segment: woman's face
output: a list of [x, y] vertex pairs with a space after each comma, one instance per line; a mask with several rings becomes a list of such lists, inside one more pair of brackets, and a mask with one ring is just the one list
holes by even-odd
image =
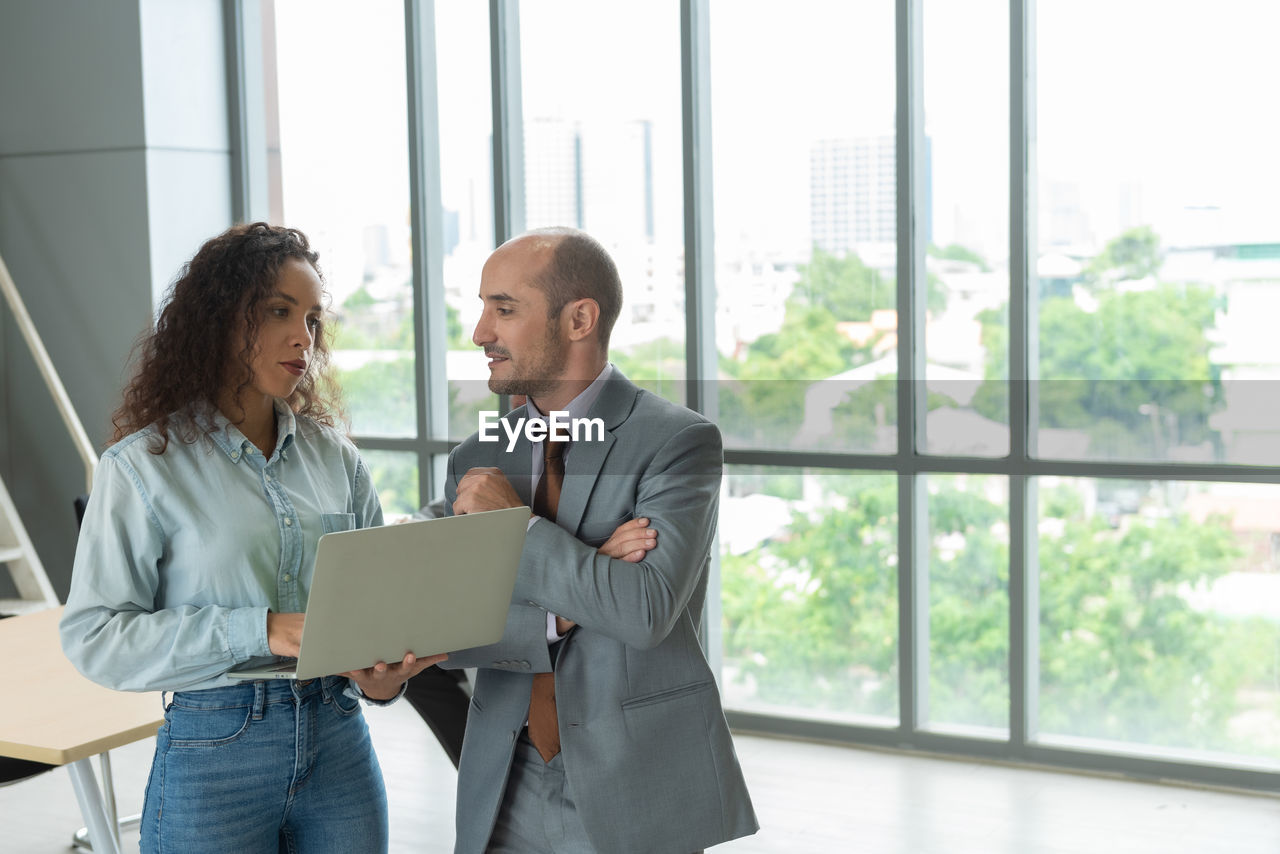
[[323, 286], [315, 269], [303, 259], [289, 258], [282, 268], [273, 291], [266, 296], [259, 305], [257, 336], [251, 351], [251, 374], [247, 392], [256, 392], [267, 397], [287, 398], [292, 394], [310, 366], [322, 311]]

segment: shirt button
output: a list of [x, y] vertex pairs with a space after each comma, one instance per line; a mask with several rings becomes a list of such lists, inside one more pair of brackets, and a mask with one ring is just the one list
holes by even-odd
[[291, 527], [293, 525], [293, 521], [291, 517], [286, 517], [284, 521], [284, 522], [287, 527]]
[[269, 473], [264, 476], [265, 481], [269, 483], [272, 481], [272, 477]]
[[290, 574], [285, 574], [284, 579], [285, 582], [291, 582], [292, 580], [292, 575]]
[[231, 455], [230, 455], [233, 460], [234, 460], [238, 459], [240, 455], [240, 451], [232, 451]]

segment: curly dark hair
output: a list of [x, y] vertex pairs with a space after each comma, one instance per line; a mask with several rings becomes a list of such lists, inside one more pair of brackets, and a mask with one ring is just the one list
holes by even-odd
[[[122, 403], [111, 418], [115, 429], [110, 444], [154, 423], [158, 441], [150, 449], [160, 455], [167, 449], [171, 427], [184, 443], [193, 443], [216, 428], [207, 425], [202, 429], [192, 417], [194, 404], [215, 405], [220, 391], [229, 383], [238, 381], [237, 394], [248, 386], [259, 321], [259, 305], [273, 290], [282, 267], [290, 258], [306, 261], [324, 280], [306, 235], [297, 230], [257, 222], [238, 225], [207, 241], [184, 267], [167, 295], [154, 330], [142, 335], [135, 347], [137, 370], [124, 390]], [[310, 368], [286, 402], [295, 413], [332, 427], [338, 413], [336, 388], [325, 373], [329, 358], [329, 334], [323, 325], [316, 329]], [[243, 328], [245, 345], [239, 353], [229, 354]]]

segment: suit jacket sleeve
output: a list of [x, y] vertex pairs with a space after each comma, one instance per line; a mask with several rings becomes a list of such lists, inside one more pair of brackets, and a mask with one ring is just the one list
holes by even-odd
[[[638, 564], [609, 558], [556, 525], [539, 521], [530, 528], [513, 599], [564, 616], [584, 628], [643, 650], [660, 645], [688, 607], [706, 563], [715, 526], [723, 459], [721, 437], [715, 425], [701, 420], [689, 424], [670, 437], [649, 461], [636, 486], [634, 516], [649, 518], [658, 535], [658, 545]], [[603, 473], [595, 489], [609, 489], [608, 475]]]
[[[513, 600], [509, 610], [503, 636], [497, 643], [449, 653], [449, 658], [437, 665], [443, 669], [455, 670], [471, 667], [485, 667], [522, 672], [549, 672], [552, 668], [546, 633], [546, 611], [529, 603], [513, 593]], [[453, 515], [453, 504], [461, 474], [457, 471], [455, 455], [451, 454], [448, 460], [444, 511], [446, 515]], [[540, 521], [534, 528], [547, 523]], [[524, 568], [522, 557], [521, 573]]]

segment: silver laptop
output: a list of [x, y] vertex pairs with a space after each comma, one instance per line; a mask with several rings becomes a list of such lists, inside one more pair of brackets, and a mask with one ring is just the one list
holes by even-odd
[[496, 643], [503, 634], [530, 513], [528, 506], [322, 535], [319, 542], [298, 658], [266, 656], [244, 662], [226, 674], [233, 679], [308, 679], [368, 667], [379, 661], [398, 663], [407, 651], [422, 656]]

